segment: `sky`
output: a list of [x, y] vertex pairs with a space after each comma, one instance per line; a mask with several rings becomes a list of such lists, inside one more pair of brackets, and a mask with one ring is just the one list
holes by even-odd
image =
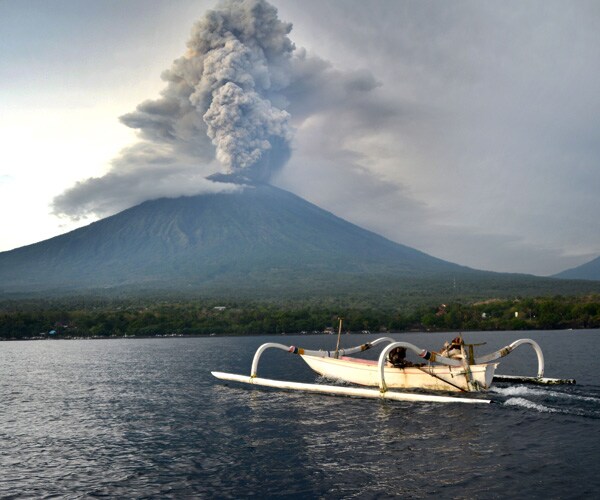
[[[600, 256], [600, 3], [593, 1], [503, 1], [273, 0], [256, 14], [260, 33], [246, 31], [247, 41], [215, 41], [215, 17], [206, 16], [207, 10], [237, 9], [237, 4], [183, 0], [0, 0], [0, 252], [44, 240], [150, 199], [239, 189], [234, 185], [205, 179], [216, 172], [235, 172], [282, 187], [354, 223], [442, 259], [484, 270], [550, 275]], [[243, 27], [250, 22], [247, 15], [229, 14], [229, 22]]]

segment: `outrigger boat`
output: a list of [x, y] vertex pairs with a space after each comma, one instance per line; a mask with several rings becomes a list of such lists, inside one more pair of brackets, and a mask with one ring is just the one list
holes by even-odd
[[[476, 403], [489, 403], [490, 399], [482, 399], [392, 391], [388, 389], [417, 389], [431, 391], [460, 392], [465, 393], [488, 391], [494, 381], [532, 383], [549, 385], [553, 384], [576, 383], [571, 379], [558, 379], [544, 378], [544, 358], [540, 346], [532, 339], [520, 339], [488, 355], [475, 356], [473, 347], [484, 344], [466, 344], [460, 336], [450, 342], [446, 342], [440, 352], [428, 351], [407, 342], [399, 342], [389, 337], [382, 337], [361, 345], [346, 349], [339, 349], [340, 321], [336, 351], [309, 350], [277, 343], [265, 343], [258, 348], [253, 359], [250, 376], [219, 372], [211, 372], [219, 379], [277, 388], [353, 396], [401, 400]], [[259, 359], [263, 352], [271, 348], [280, 349], [298, 355], [316, 372], [326, 378], [358, 385], [363, 387], [336, 386], [321, 384], [311, 384], [265, 379], [257, 377]], [[538, 366], [537, 377], [520, 377], [495, 375], [499, 359], [506, 356], [515, 349], [526, 344], [531, 345], [537, 356]], [[351, 357], [355, 354], [387, 342], [377, 361]], [[406, 360], [406, 351], [412, 351], [426, 362], [414, 363]], [[366, 389], [373, 386], [378, 389]]]

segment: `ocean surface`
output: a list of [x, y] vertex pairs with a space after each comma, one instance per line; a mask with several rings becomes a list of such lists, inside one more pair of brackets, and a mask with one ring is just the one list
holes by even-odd
[[[542, 347], [546, 360], [546, 377], [575, 378], [578, 385], [549, 387], [497, 384], [486, 396], [494, 400], [490, 405], [396, 402], [278, 391], [219, 381], [211, 377], [210, 370], [249, 374], [253, 353], [261, 343], [272, 341], [309, 348], [335, 348], [335, 336], [272, 336], [0, 342], [0, 498], [389, 498], [423, 498], [435, 495], [444, 498], [598, 498], [600, 487], [600, 330], [547, 332], [469, 332], [464, 335], [467, 342], [487, 342], [477, 352], [489, 353], [519, 338], [534, 338]], [[297, 356], [270, 349], [262, 356], [258, 374], [263, 377], [322, 383]], [[535, 375], [538, 361], [530, 346], [522, 346], [502, 361], [497, 372], [505, 374]], [[432, 350], [456, 335], [455, 334], [396, 334], [392, 337]], [[343, 335], [342, 345], [348, 347], [374, 339], [377, 335]], [[376, 357], [380, 349], [367, 352]]]

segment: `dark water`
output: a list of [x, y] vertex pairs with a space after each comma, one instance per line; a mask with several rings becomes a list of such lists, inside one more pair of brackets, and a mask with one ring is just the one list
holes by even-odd
[[[466, 341], [487, 341], [481, 352], [490, 352], [520, 337], [538, 340], [546, 356], [546, 376], [577, 378], [576, 386], [547, 387], [499, 385], [488, 394], [496, 404], [483, 405], [389, 402], [276, 391], [220, 382], [210, 376], [210, 369], [248, 374], [254, 350], [263, 342], [275, 341], [312, 348], [334, 348], [335, 337], [174, 338], [150, 340], [0, 342], [0, 498], [35, 497], [87, 498], [98, 496], [133, 498], [293, 497], [316, 498], [421, 498], [433, 495], [450, 498], [597, 498], [600, 485], [600, 361], [600, 330], [567, 332], [469, 333]], [[311, 382], [316, 379], [298, 357], [279, 351], [269, 351], [262, 357], [259, 376]], [[535, 375], [537, 361], [532, 349], [525, 345], [503, 360], [499, 373]], [[393, 336], [432, 350], [453, 334], [406, 334]], [[351, 335], [342, 337], [346, 346], [359, 344], [376, 336]]]

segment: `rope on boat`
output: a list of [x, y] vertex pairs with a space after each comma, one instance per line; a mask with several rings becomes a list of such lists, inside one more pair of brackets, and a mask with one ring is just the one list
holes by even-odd
[[415, 367], [417, 368], [428, 375], [438, 379], [443, 382], [457, 389], [461, 392], [467, 392], [467, 391], [458, 385], [443, 378], [436, 374], [433, 370], [431, 366], [432, 365], [429, 365], [429, 369], [424, 367], [418, 366]]

